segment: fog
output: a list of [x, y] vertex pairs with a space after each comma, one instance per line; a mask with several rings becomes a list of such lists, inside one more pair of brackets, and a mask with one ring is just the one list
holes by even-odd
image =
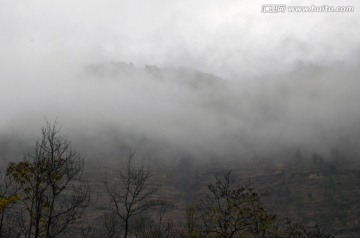
[[[354, 13], [295, 13], [267, 14], [261, 13], [261, 7], [266, 1], [247, 3], [243, 1], [165, 1], [161, 0], [149, 1], [10, 1], [0, 0], [0, 105], [2, 114], [0, 124], [1, 141], [14, 141], [1, 147], [15, 149], [17, 140], [33, 142], [46, 120], [60, 122], [62, 130], [82, 153], [89, 157], [116, 155], [122, 148], [133, 147], [171, 161], [180, 153], [189, 153], [198, 158], [208, 159], [229, 157], [239, 159], [300, 148], [310, 153], [318, 151], [326, 154], [332, 147], [347, 146], [356, 151], [360, 136], [359, 82], [360, 20], [357, 1], [347, 1], [346, 4], [355, 6]], [[316, 4], [338, 5], [337, 1], [317, 1]], [[294, 5], [314, 4], [308, 1], [290, 1]], [[2, 152], [3, 161], [8, 154]]]

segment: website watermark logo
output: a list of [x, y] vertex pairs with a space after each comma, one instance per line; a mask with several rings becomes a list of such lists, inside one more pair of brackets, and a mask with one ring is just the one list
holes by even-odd
[[286, 5], [284, 4], [264, 4], [266, 5], [262, 5], [262, 12], [265, 13], [285, 13], [286, 9]]
[[265, 4], [261, 6], [261, 12], [264, 13], [287, 13], [285, 12], [294, 13], [302, 13], [306, 12], [311, 13], [351, 13], [355, 11], [355, 6], [338, 6], [324, 5], [318, 6], [314, 5], [294, 6], [289, 6], [285, 4]]

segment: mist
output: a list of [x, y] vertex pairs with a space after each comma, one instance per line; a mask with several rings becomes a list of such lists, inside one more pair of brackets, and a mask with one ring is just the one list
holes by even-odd
[[[215, 1], [176, 1], [171, 3], [160, 0], [150, 2], [138, 1], [43, 1], [0, 1], [0, 41], [0, 96], [1, 106], [0, 131], [3, 142], [15, 138], [32, 144], [46, 120], [60, 122], [63, 133], [69, 136], [75, 147], [88, 157], [114, 156], [125, 147], [133, 147], [171, 162], [180, 153], [188, 153], [199, 159], [228, 158], [239, 159], [264, 156], [284, 150], [300, 148], [310, 153], [318, 151], [326, 154], [333, 147], [346, 145], [356, 151], [360, 136], [359, 126], [360, 110], [357, 104], [360, 100], [359, 63], [360, 21], [357, 1], [349, 1], [345, 4], [356, 6], [354, 13], [261, 14], [262, 1], [246, 4], [242, 1], [226, 1], [222, 3]], [[336, 4], [335, 0], [327, 3]]]

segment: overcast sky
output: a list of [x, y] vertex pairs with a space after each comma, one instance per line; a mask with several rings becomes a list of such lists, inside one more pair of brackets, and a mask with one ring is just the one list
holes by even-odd
[[[42, 124], [44, 117], [57, 118], [63, 123], [73, 120], [80, 124], [87, 124], [90, 117], [94, 124], [100, 117], [129, 127], [130, 131], [137, 127], [139, 133], [174, 138], [175, 143], [190, 143], [189, 139], [195, 129], [200, 131], [195, 139], [200, 144], [206, 139], [211, 140], [204, 147], [218, 143], [218, 138], [224, 138], [223, 143], [243, 133], [247, 133], [272, 140], [274, 134], [287, 142], [296, 130], [304, 142], [318, 125], [326, 126], [322, 130], [328, 132], [330, 128], [352, 127], [360, 114], [357, 105], [358, 72], [360, 49], [360, 5], [357, 0], [336, 1], [322, 0], [304, 1], [254, 0], [248, 1], [214, 0], [59, 0], [0, 0], [0, 106], [1, 112], [0, 127], [7, 127], [18, 120], [30, 122], [30, 115]], [[139, 69], [147, 64], [163, 67], [188, 67], [221, 76], [233, 84], [226, 89], [195, 95], [188, 89], [179, 89], [172, 85], [166, 88], [159, 84], [147, 85], [147, 80], [139, 81], [143, 86], [122, 83], [122, 88], [112, 84], [102, 85], [86, 84], [78, 78], [86, 65], [93, 63], [105, 63], [112, 61], [132, 62]], [[275, 3], [291, 6], [304, 5], [355, 6], [355, 11], [350, 13], [261, 13], [262, 5]], [[264, 108], [272, 113], [283, 112], [275, 124], [268, 121], [260, 124]], [[197, 104], [199, 100], [226, 106], [229, 110], [212, 111]], [[305, 67], [306, 72], [301, 76], [302, 65], [317, 65], [322, 73], [313, 74], [317, 69]], [[277, 92], [283, 88], [291, 95], [285, 98]], [[113, 102], [126, 112], [125, 116], [114, 109]], [[290, 80], [296, 78], [299, 82], [292, 84]], [[193, 124], [182, 123], [189, 119]], [[149, 106], [153, 110], [149, 117]], [[162, 104], [165, 98], [169, 103]], [[323, 81], [326, 76], [330, 82]], [[159, 134], [159, 128], [165, 129]]]
[[[7, 68], [34, 67], [45, 62], [52, 64], [61, 63], [71, 65], [78, 62], [95, 61], [123, 61], [132, 62], [138, 65], [149, 64], [172, 66], [187, 66], [229, 77], [241, 75], [257, 75], [288, 70], [298, 61], [308, 61], [325, 64], [336, 61], [344, 61], [348, 63], [354, 60], [358, 60], [360, 36], [360, 11], [358, 0], [338, 1], [300, 1], [258, 0], [254, 1], [212, 0], [174, 0], [170, 1], [162, 0], [101, 0], [0, 0], [0, 58], [1, 66]], [[279, 3], [289, 5], [306, 5], [355, 6], [355, 13], [291, 13], [267, 14], [261, 13], [261, 5]]]

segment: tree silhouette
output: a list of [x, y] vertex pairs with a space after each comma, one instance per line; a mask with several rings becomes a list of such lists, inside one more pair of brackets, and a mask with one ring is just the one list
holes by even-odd
[[275, 216], [273, 215], [265, 209], [261, 201], [262, 194], [255, 191], [249, 186], [240, 187], [236, 185], [234, 181], [231, 177], [231, 173], [229, 172], [220, 177], [216, 176], [215, 179], [215, 183], [208, 185], [208, 193], [202, 198], [198, 208], [202, 225], [201, 229], [204, 236], [229, 238], [234, 237], [267, 237], [272, 233], [275, 223]]
[[67, 138], [61, 135], [56, 123], [48, 123], [41, 129], [41, 137], [36, 142], [33, 152], [26, 156], [22, 161], [15, 163], [10, 163], [7, 169], [7, 173], [20, 187], [21, 200], [26, 208], [22, 210], [27, 214], [23, 225], [27, 228], [23, 232], [26, 237], [54, 237], [66, 231], [70, 224], [74, 223], [77, 219], [81, 211], [89, 205], [89, 195], [86, 183], [82, 180], [81, 173], [83, 169], [83, 160], [79, 154], [73, 151]]
[[106, 192], [110, 200], [110, 205], [109, 209], [117, 218], [121, 220], [124, 226], [124, 238], [128, 237], [130, 224], [132, 218], [143, 213], [149, 209], [162, 204], [160, 200], [154, 197], [155, 194], [158, 190], [158, 186], [153, 184], [151, 171], [143, 166], [136, 166], [133, 162], [135, 151], [131, 150], [129, 153], [126, 169], [123, 171], [119, 171], [119, 177], [116, 179], [109, 179], [107, 175], [104, 176], [103, 183]]

